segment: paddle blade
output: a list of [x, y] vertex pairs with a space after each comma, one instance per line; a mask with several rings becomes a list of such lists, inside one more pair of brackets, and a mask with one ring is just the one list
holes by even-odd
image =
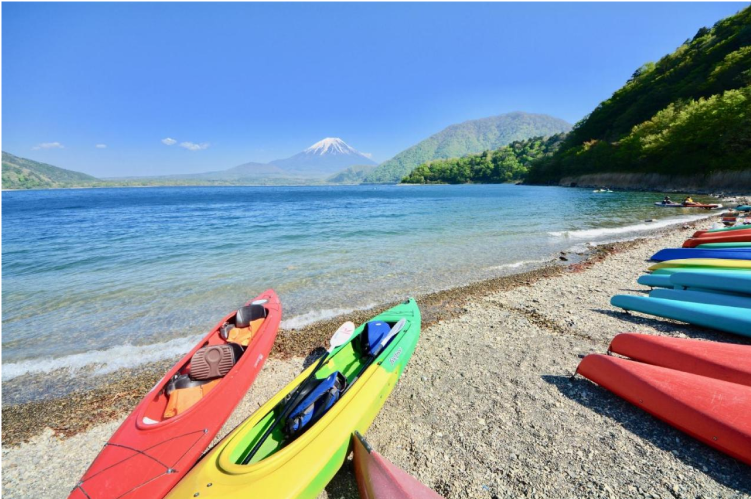
[[355, 327], [354, 323], [350, 321], [347, 321], [339, 327], [332, 337], [330, 341], [330, 345], [329, 352], [343, 345], [349, 341], [354, 333]]
[[361, 498], [366, 499], [443, 499], [439, 495], [410, 475], [372, 450], [360, 433], [355, 431], [354, 444], [354, 459], [355, 471]]
[[392, 338], [402, 330], [406, 323], [406, 319], [402, 318], [393, 326], [389, 332], [383, 339], [380, 344], [381, 347], [385, 346]]

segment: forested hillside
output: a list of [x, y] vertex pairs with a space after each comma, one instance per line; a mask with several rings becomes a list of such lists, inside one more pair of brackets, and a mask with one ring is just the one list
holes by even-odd
[[523, 180], [528, 172], [528, 168], [532, 161], [548, 156], [558, 149], [566, 134], [561, 133], [548, 137], [537, 137], [520, 141], [515, 141], [508, 145], [495, 150], [489, 150], [479, 154], [424, 163], [416, 168], [402, 180], [402, 183], [422, 184], [427, 183], [502, 183]]
[[470, 121], [450, 126], [400, 153], [393, 158], [381, 164], [370, 174], [366, 177], [366, 182], [379, 183], [398, 182], [415, 168], [428, 161], [460, 157], [469, 154], [476, 154], [506, 145], [516, 140], [522, 140], [538, 136], [545, 136], [570, 131], [571, 125], [563, 120], [546, 115], [514, 112], [502, 115]]
[[664, 176], [706, 176], [751, 168], [751, 8], [747, 8], [736, 15], [719, 21], [712, 29], [703, 28], [674, 52], [653, 63], [647, 63], [637, 70], [629, 81], [573, 128], [556, 154], [534, 164], [527, 180], [533, 183], [559, 183], [562, 179], [575, 181], [579, 176], [605, 173], [644, 174], [660, 174]]
[[2, 189], [11, 189], [53, 188], [79, 186], [90, 186], [99, 180], [89, 175], [18, 157], [3, 151], [2, 156]]

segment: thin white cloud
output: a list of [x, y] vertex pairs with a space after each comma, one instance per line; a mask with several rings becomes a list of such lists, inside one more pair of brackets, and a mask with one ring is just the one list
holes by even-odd
[[96, 143], [95, 148], [102, 149], [108, 148], [106, 144], [97, 144]]
[[161, 140], [162, 143], [168, 146], [174, 145], [174, 144], [178, 142], [174, 139], [168, 137]]
[[190, 142], [184, 142], [180, 143], [180, 147], [182, 147], [191, 151], [195, 151], [207, 149], [209, 147], [209, 143], [199, 143], [201, 144]]
[[373, 155], [372, 153], [360, 153], [367, 158], [372, 159]]
[[47, 149], [61, 149], [65, 147], [60, 143], [58, 142], [49, 142], [47, 143], [41, 143], [31, 148], [34, 150]]

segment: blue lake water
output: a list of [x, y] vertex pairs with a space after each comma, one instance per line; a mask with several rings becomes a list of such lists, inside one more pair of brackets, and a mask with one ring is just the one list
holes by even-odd
[[[117, 363], [156, 360], [185, 351], [222, 316], [271, 286], [283, 300], [285, 325], [291, 327], [349, 310], [508, 273], [550, 261], [559, 251], [641, 235], [656, 227], [707, 215], [653, 207], [659, 195], [645, 193], [595, 193], [585, 189], [499, 185], [454, 186], [250, 187], [104, 189], [3, 192], [2, 197], [2, 315], [3, 379], [63, 367], [75, 367], [96, 363], [115, 368]], [[643, 223], [648, 218], [661, 218], [659, 223]]]

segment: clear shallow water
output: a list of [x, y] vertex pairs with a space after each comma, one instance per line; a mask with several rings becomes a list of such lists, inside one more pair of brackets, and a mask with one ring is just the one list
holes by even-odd
[[[225, 314], [271, 286], [279, 293], [284, 305], [285, 326], [292, 327], [349, 310], [512, 272], [550, 260], [557, 252], [596, 243], [638, 236], [658, 226], [704, 217], [708, 214], [653, 207], [660, 195], [644, 193], [594, 193], [585, 189], [504, 185], [466, 186], [238, 187], [59, 190], [6, 192], [2, 193], [2, 230], [3, 380], [22, 374], [102, 363], [105, 371], [183, 353]], [[647, 218], [662, 218], [659, 223], [642, 223]]]

